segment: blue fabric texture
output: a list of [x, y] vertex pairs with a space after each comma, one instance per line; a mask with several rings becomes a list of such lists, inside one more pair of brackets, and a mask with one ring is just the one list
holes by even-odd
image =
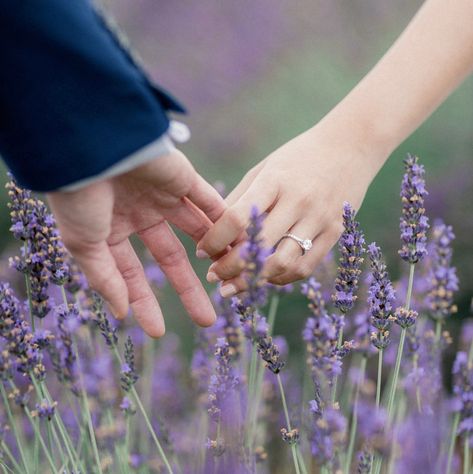
[[119, 43], [87, 0], [0, 0], [0, 154], [20, 184], [36, 191], [50, 191], [100, 173], [163, 135], [169, 127], [166, 111], [184, 112], [183, 108], [168, 93], [152, 84]]

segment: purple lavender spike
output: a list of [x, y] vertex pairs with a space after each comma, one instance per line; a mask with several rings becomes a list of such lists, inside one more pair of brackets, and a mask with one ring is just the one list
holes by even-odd
[[425, 185], [424, 175], [425, 171], [423, 166], [418, 163], [419, 157], [408, 154], [407, 158], [404, 160], [405, 170], [401, 188], [402, 210], [402, 216], [400, 220], [400, 228], [402, 245], [399, 254], [402, 259], [412, 264], [416, 263], [422, 259], [427, 253], [427, 248], [426, 244], [427, 238], [426, 233], [429, 227], [428, 218], [425, 214], [424, 199], [428, 194]]

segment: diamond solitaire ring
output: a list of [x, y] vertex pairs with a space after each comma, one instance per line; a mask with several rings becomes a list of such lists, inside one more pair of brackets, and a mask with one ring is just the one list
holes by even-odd
[[306, 252], [310, 251], [313, 245], [312, 240], [310, 239], [304, 239], [297, 236], [291, 233], [287, 233], [283, 235], [283, 236], [277, 243], [275, 247], [277, 247], [282, 240], [286, 238], [289, 238], [293, 240], [298, 243], [298, 244], [301, 248], [303, 256]]

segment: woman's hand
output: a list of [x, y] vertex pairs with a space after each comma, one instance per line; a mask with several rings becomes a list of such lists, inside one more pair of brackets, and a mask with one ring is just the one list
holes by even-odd
[[350, 139], [348, 132], [339, 138], [321, 123], [281, 147], [251, 170], [226, 199], [228, 208], [197, 245], [197, 256], [203, 258], [208, 256], [214, 259], [224, 252], [230, 244], [233, 248], [210, 266], [207, 278], [210, 282], [223, 281], [221, 291], [223, 296], [230, 296], [244, 289], [244, 281], [240, 276], [243, 266], [240, 256], [245, 230], [249, 221], [250, 210], [255, 205], [261, 213], [267, 212], [262, 231], [265, 247], [274, 247], [285, 233], [290, 232], [301, 238], [313, 240], [313, 248], [302, 256], [302, 249], [294, 240], [287, 238], [280, 242], [275, 252], [267, 261], [263, 275], [271, 283], [280, 285], [308, 277], [338, 239], [342, 231], [342, 205], [347, 200], [355, 209], [359, 208], [369, 185], [388, 154], [374, 150], [365, 150], [360, 139]]

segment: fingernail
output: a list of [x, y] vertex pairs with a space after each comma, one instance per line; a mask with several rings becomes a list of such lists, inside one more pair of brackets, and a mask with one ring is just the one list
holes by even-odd
[[237, 288], [232, 284], [229, 284], [225, 285], [220, 288], [220, 292], [221, 296], [225, 298], [233, 296], [237, 293]]
[[209, 271], [206, 277], [206, 278], [209, 283], [215, 283], [221, 280], [215, 272]]
[[196, 254], [197, 258], [202, 259], [206, 259], [211, 257], [205, 252], [205, 251], [201, 249], [197, 249], [196, 252]]
[[109, 309], [113, 316], [117, 319], [121, 319], [120, 314], [109, 302], [108, 305]]

